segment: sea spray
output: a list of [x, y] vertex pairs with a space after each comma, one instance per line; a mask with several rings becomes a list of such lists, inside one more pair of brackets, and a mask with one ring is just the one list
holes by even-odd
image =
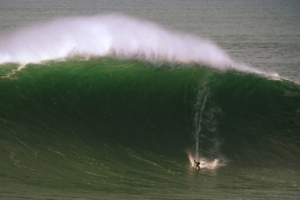
[[194, 135], [195, 141], [195, 157], [198, 161], [199, 157], [199, 139], [201, 131], [202, 130], [201, 123], [203, 119], [203, 113], [209, 92], [209, 88], [207, 87], [205, 83], [203, 85], [202, 84], [198, 90], [196, 102], [194, 106], [195, 114], [194, 119], [195, 131]]
[[219, 152], [221, 143], [218, 136], [218, 116], [222, 113], [220, 107], [210, 98], [212, 94], [211, 94], [208, 81], [207, 80], [200, 83], [197, 89], [196, 98], [195, 103], [193, 107], [194, 111], [194, 125], [195, 129], [193, 133], [194, 138], [195, 142], [195, 151], [192, 155], [190, 152], [188, 154], [191, 165], [194, 165], [194, 159], [200, 161], [200, 168], [213, 169], [218, 167], [225, 166], [226, 162], [226, 157]]
[[70, 57], [78, 56], [86, 58], [97, 57], [113, 56], [124, 59], [134, 59], [145, 60], [151, 62], [164, 62], [195, 63], [223, 70], [230, 69], [255, 73], [264, 73], [257, 69], [235, 61], [222, 49], [212, 41], [193, 35], [174, 32], [166, 29], [154, 23], [144, 20], [137, 19], [122, 15], [114, 14], [108, 15], [101, 15], [86, 17], [75, 17], [63, 18], [21, 29], [6, 35], [0, 36], [0, 64], [7, 63], [17, 63], [23, 65], [30, 63], [39, 63], [51, 60], [64, 60]]

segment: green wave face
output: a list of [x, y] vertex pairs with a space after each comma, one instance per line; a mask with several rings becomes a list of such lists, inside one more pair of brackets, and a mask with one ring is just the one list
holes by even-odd
[[[73, 60], [62, 62], [52, 62], [41, 65], [29, 65], [19, 70], [16, 65], [8, 64], [1, 66], [0, 93], [0, 131], [1, 163], [0, 167], [2, 180], [9, 181], [11, 185], [26, 185], [33, 190], [36, 186], [54, 189], [86, 189], [106, 193], [110, 198], [113, 191], [140, 191], [140, 195], [144, 194], [147, 188], [157, 191], [153, 197], [160, 197], [166, 192], [190, 191], [190, 195], [197, 195], [197, 189], [194, 183], [197, 179], [190, 167], [187, 154], [195, 155], [208, 160], [219, 159], [225, 166], [216, 169], [219, 176], [212, 175], [209, 171], [203, 172], [208, 181], [201, 183], [215, 187], [214, 180], [218, 179], [220, 185], [226, 185], [227, 174], [237, 170], [237, 177], [242, 174], [244, 168], [265, 167], [274, 169], [288, 167], [295, 170], [299, 166], [300, 140], [300, 86], [284, 80], [271, 80], [266, 77], [232, 71], [219, 71], [192, 64], [188, 66], [175, 63], [154, 64], [131, 60], [118, 60], [110, 58], [100, 58], [87, 61]], [[268, 174], [270, 183], [277, 184], [268, 172], [258, 171]], [[252, 174], [253, 181], [261, 179]], [[291, 176], [282, 175], [287, 179]], [[197, 145], [198, 152], [194, 152]]]

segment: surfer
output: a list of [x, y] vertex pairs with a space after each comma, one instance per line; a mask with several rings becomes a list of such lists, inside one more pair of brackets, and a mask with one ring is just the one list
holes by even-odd
[[195, 160], [194, 158], [194, 164], [197, 170], [199, 171], [201, 169], [200, 166], [200, 162]]

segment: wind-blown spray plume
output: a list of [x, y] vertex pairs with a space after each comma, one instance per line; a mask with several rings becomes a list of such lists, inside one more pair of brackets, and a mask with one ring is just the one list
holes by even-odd
[[228, 54], [211, 41], [205, 40], [195, 36], [185, 34], [181, 34], [169, 31], [153, 23], [120, 15], [111, 14], [89, 17], [77, 17], [60, 19], [43, 24], [36, 25], [28, 28], [19, 30], [9, 35], [0, 37], [0, 64], [8, 62], [18, 63], [24, 65], [31, 63], [39, 63], [43, 61], [63, 59], [72, 56], [82, 56], [86, 57], [97, 56], [106, 56], [113, 55], [117, 57], [132, 59], [141, 59], [156, 62], [162, 61], [167, 62], [197, 63], [220, 69], [233, 69], [260, 73], [260, 71], [254, 68], [234, 62]]

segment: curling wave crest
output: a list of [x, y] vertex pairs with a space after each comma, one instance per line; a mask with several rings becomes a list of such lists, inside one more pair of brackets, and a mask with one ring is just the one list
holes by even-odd
[[45, 61], [63, 59], [75, 56], [82, 56], [87, 58], [98, 56], [115, 56], [118, 58], [146, 60], [152, 62], [167, 62], [196, 63], [224, 70], [229, 69], [235, 69], [239, 71], [245, 71], [257, 73], [262, 73], [260, 70], [234, 61], [227, 53], [211, 41], [200, 38], [192, 35], [173, 32], [165, 29], [157, 24], [147, 21], [137, 19], [122, 15], [115, 14], [86, 17], [76, 17], [59, 19], [42, 24], [35, 25], [27, 28], [16, 31], [8, 35], [0, 36], [0, 64], [9, 62], [24, 65], [31, 63], [39, 63]]

